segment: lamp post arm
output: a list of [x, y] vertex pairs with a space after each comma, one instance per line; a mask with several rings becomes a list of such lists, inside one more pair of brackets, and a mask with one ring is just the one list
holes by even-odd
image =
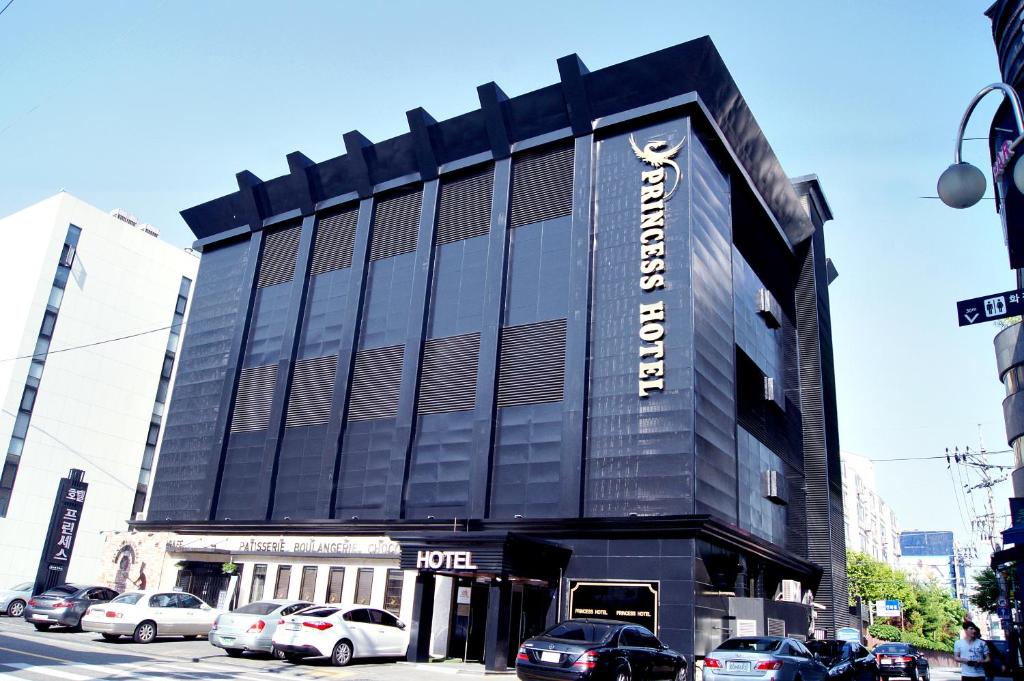
[[1024, 116], [1020, 99], [1015, 90], [1005, 83], [1000, 82], [991, 84], [981, 89], [972, 99], [961, 120], [956, 141], [954, 160], [957, 164], [961, 163], [962, 144], [966, 126], [971, 115], [978, 104], [988, 93], [999, 90], [1009, 102], [1011, 107], [1017, 128], [1018, 137], [1010, 144], [1011, 150], [1024, 140]]

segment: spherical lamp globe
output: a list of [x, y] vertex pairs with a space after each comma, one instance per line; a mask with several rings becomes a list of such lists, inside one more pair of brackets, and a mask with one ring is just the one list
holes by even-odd
[[986, 184], [984, 174], [976, 167], [966, 162], [962, 162], [951, 165], [943, 172], [938, 181], [937, 189], [940, 199], [948, 206], [961, 209], [975, 205], [983, 196]]

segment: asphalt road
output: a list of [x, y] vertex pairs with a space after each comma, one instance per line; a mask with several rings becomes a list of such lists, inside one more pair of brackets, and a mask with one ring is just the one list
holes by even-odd
[[246, 654], [240, 658], [229, 658], [219, 649], [213, 647], [204, 639], [185, 641], [179, 637], [160, 640], [150, 644], [135, 644], [125, 637], [116, 642], [106, 642], [98, 634], [55, 629], [40, 633], [22, 619], [0, 617], [0, 678], [36, 681], [91, 681], [95, 679], [211, 681], [267, 681], [274, 680], [319, 681], [330, 679], [349, 681], [404, 681], [411, 679], [430, 681], [482, 678], [482, 665], [456, 665], [442, 664], [416, 665], [392, 661], [355, 661], [348, 667], [336, 668], [323, 659], [291, 664], [266, 657]]

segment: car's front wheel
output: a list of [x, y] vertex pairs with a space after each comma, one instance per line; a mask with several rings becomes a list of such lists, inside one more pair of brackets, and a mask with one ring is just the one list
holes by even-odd
[[338, 642], [334, 648], [331, 659], [332, 664], [336, 666], [346, 666], [351, 662], [353, 650], [350, 642], [343, 640]]
[[6, 614], [11, 617], [20, 617], [23, 615], [26, 604], [24, 601], [16, 599], [11, 602], [7, 607]]
[[631, 681], [631, 675], [629, 669], [624, 667], [620, 667], [615, 675], [615, 681]]
[[142, 644], [147, 644], [153, 641], [156, 637], [157, 629], [155, 623], [151, 621], [144, 621], [135, 628], [133, 635], [134, 642]]
[[674, 681], [687, 681], [687, 668], [684, 666], [677, 668], [675, 675], [673, 677]]
[[281, 650], [277, 648], [273, 648], [271, 654], [272, 658], [279, 660], [283, 660], [286, 658], [286, 654]]

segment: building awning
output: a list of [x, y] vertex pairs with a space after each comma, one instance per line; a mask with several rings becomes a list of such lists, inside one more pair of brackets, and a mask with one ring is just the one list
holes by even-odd
[[393, 533], [390, 538], [400, 543], [400, 568], [411, 570], [423, 570], [444, 574], [476, 574], [507, 575], [530, 579], [555, 580], [568, 563], [572, 550], [556, 543], [509, 531], [449, 532]]

